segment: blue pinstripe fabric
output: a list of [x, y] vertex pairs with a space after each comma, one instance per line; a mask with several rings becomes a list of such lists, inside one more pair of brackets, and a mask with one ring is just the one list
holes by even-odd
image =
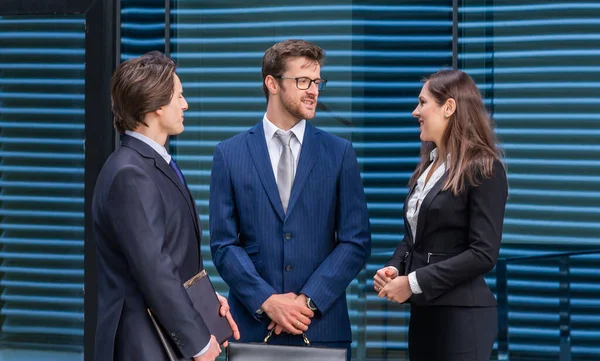
[[268, 154], [262, 123], [218, 145], [215, 153], [211, 177], [210, 212], [211, 249], [215, 266], [230, 288], [230, 304], [244, 341], [262, 341], [269, 321], [254, 313], [272, 293], [303, 293], [312, 298], [322, 315], [314, 319], [306, 335], [314, 342], [351, 341], [351, 333], [345, 295], [345, 289], [362, 268], [370, 254], [371, 235], [363, 187], [355, 154], [350, 143], [307, 124], [298, 167], [291, 193], [288, 211], [284, 215]]

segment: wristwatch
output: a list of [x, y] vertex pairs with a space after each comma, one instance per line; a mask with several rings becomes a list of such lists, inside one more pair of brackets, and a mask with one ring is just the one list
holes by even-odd
[[317, 311], [317, 308], [313, 301], [312, 302], [311, 298], [307, 297], [307, 307], [313, 311]]

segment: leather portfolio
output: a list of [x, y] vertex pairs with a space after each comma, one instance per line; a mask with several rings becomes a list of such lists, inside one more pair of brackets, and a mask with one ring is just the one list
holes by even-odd
[[[220, 304], [213, 286], [205, 270], [204, 269], [183, 284], [195, 308], [202, 317], [210, 332], [217, 340], [221, 344], [229, 339], [234, 334], [226, 317], [222, 317], [219, 312], [220, 308]], [[156, 330], [159, 338], [163, 346], [170, 361], [178, 361], [189, 360], [182, 357], [179, 351], [173, 344], [167, 333], [154, 316], [149, 308], [147, 311]]]
[[347, 349], [343, 348], [315, 347], [311, 346], [307, 337], [303, 334], [305, 346], [268, 345], [267, 343], [274, 331], [270, 331], [263, 343], [252, 343], [230, 342], [227, 348], [227, 361], [347, 361]]

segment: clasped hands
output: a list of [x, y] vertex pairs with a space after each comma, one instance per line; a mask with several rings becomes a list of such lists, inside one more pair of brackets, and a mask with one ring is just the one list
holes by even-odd
[[307, 305], [307, 298], [304, 294], [297, 295], [293, 293], [288, 293], [284, 294], [275, 294], [270, 296], [263, 304], [261, 308], [269, 317], [272, 321], [268, 327], [269, 331], [275, 328], [275, 334], [279, 335], [283, 331], [291, 334], [298, 335], [308, 330], [312, 317], [314, 317], [314, 313]]
[[389, 301], [400, 303], [404, 302], [412, 295], [412, 291], [410, 287], [409, 281], [407, 276], [402, 276], [398, 277], [398, 271], [391, 267], [385, 267], [378, 270], [374, 277], [374, 288], [378, 293], [379, 298], [385, 298]]

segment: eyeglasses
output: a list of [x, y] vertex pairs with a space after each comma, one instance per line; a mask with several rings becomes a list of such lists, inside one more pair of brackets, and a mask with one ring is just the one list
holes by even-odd
[[314, 82], [317, 87], [318, 90], [321, 91], [325, 89], [326, 87], [327, 80], [318, 78], [319, 79], [311, 79], [307, 77], [292, 77], [280, 76], [276, 76], [276, 78], [285, 79], [292, 79], [296, 81], [296, 85], [299, 90], [306, 90], [310, 88], [313, 82]]

